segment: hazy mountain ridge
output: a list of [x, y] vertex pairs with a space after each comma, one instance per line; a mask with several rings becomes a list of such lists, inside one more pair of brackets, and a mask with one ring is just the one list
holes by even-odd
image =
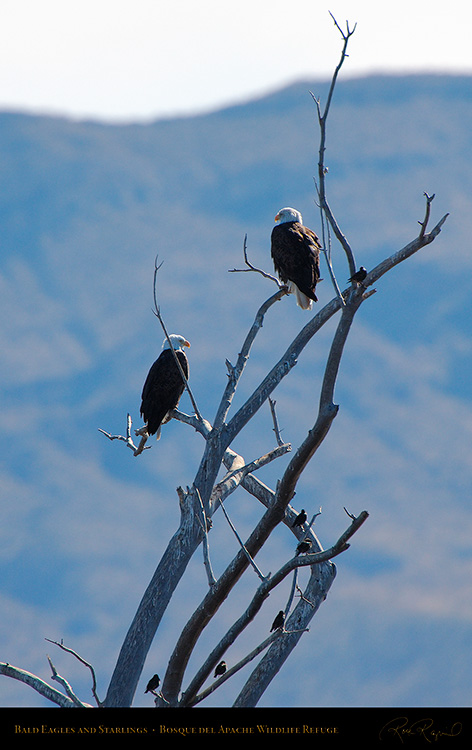
[[[202, 439], [180, 424], [170, 423], [159, 445], [137, 461], [125, 447], [99, 436], [97, 427], [123, 433], [127, 410], [137, 422], [142, 381], [161, 344], [162, 334], [151, 311], [153, 262], [157, 251], [164, 262], [158, 283], [166, 324], [191, 339], [190, 362], [193, 389], [206, 416], [211, 419], [226, 378], [224, 359], [234, 360], [259, 304], [273, 291], [271, 283], [251, 274], [228, 274], [229, 269], [243, 266], [242, 243], [247, 231], [250, 259], [271, 271], [268, 244], [275, 212], [283, 205], [296, 205], [313, 228], [320, 224], [314, 203], [318, 137], [316, 110], [309, 92], [323, 96], [326, 83], [300, 83], [259, 100], [201, 116], [124, 127], [5, 113], [0, 116], [0, 185], [3, 414], [2, 487], [2, 591], [5, 599], [2, 658], [30, 671], [46, 670], [43, 637], [62, 637], [101, 670], [102, 690], [138, 600], [179, 517], [174, 487], [191, 482], [201, 453]], [[472, 98], [470, 77], [393, 75], [339, 82], [328, 127], [328, 192], [331, 204], [361, 263], [370, 267], [414, 238], [424, 211], [423, 191], [435, 192], [431, 224], [450, 211], [443, 233], [434, 243], [379, 282], [378, 293], [362, 307], [348, 343], [336, 395], [341, 408], [331, 434], [301, 484], [295, 503], [324, 508], [318, 524], [322, 543], [329, 545], [346, 526], [343, 504], [355, 512], [366, 508], [372, 515], [347, 554], [337, 561], [340, 571], [325, 607], [308, 635], [330, 701], [317, 692], [291, 691], [293, 705], [391, 703], [467, 703], [471, 688], [466, 674], [457, 675], [454, 632], [470, 650], [469, 564], [472, 413], [470, 399], [469, 231], [472, 198], [470, 163]], [[317, 402], [316, 383], [330, 338], [324, 333], [305, 351], [293, 373], [275, 394], [285, 438], [296, 444], [306, 433]], [[306, 318], [287, 297], [272, 310], [258, 338], [238, 397], [241, 401], [283, 351]], [[248, 460], [272, 447], [271, 419], [263, 410], [240, 444]], [[2, 705], [32, 705], [37, 699], [27, 687], [1, 681]], [[258, 509], [243, 496], [230, 507], [242, 528], [249, 528]], [[271, 571], [292, 552], [292, 538], [280, 531], [280, 549], [264, 552]], [[199, 555], [192, 568], [187, 610], [206, 587]], [[155, 662], [164, 663], [175, 628], [167, 622], [153, 650]], [[223, 567], [227, 534], [219, 518], [214, 546], [219, 568]], [[287, 696], [277, 680], [265, 697], [265, 705], [286, 705]], [[304, 654], [285, 666], [284, 680], [303, 666], [309, 683], [312, 667]], [[355, 641], [357, 654], [348, 685], [337, 677]], [[88, 676], [67, 661], [62, 671], [73, 672], [88, 697]], [[342, 255], [335, 249], [335, 267], [342, 287], [348, 276]], [[274, 484], [284, 462], [260, 475]], [[320, 304], [333, 296], [326, 272]], [[394, 686], [388, 683], [392, 662], [400, 666]], [[445, 643], [432, 664], [432, 643]], [[405, 654], [415, 653], [413, 674]], [[391, 644], [396, 628], [403, 640]], [[321, 657], [320, 643], [333, 660]]]

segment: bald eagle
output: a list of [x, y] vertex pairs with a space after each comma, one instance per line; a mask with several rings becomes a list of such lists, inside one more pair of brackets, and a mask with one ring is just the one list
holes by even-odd
[[313, 301], [318, 301], [315, 292], [316, 285], [320, 280], [319, 255], [321, 244], [315, 232], [304, 226], [300, 212], [290, 207], [280, 209], [275, 218], [276, 226], [272, 229], [271, 240], [271, 254], [275, 269], [281, 281], [288, 286], [289, 293], [295, 293], [298, 306], [305, 310], [311, 309]]
[[[160, 437], [161, 426], [170, 420], [169, 412], [176, 408], [184, 390], [185, 384], [166, 337], [163, 343], [161, 353], [150, 369], [143, 387], [140, 413], [146, 425], [148, 435], [155, 434], [158, 441]], [[188, 379], [188, 360], [182, 347], [189, 347], [190, 343], [182, 336], [173, 333], [169, 337], [184, 374]]]

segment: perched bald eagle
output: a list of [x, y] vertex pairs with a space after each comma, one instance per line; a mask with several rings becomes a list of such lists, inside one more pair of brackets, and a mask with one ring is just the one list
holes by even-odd
[[290, 293], [296, 294], [297, 304], [304, 310], [311, 309], [313, 301], [318, 301], [315, 292], [316, 285], [320, 280], [319, 253], [321, 248], [321, 244], [315, 232], [304, 226], [300, 212], [290, 207], [281, 209], [275, 217], [276, 225], [272, 230], [271, 239], [271, 254], [275, 269], [281, 281], [288, 286]]
[[[149, 435], [156, 434], [156, 440], [160, 438], [161, 425], [170, 420], [169, 412], [176, 408], [184, 390], [185, 384], [166, 337], [163, 343], [161, 353], [150, 369], [143, 387], [140, 413], [147, 427], [146, 428]], [[169, 337], [186, 378], [188, 378], [188, 361], [182, 347], [189, 347], [190, 343], [182, 336], [172, 333]]]

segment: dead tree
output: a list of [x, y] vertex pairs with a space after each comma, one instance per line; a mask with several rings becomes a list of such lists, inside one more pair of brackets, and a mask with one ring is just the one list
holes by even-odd
[[[200, 414], [187, 383], [196, 414], [189, 415], [175, 409], [173, 417], [195, 429], [204, 439], [203, 455], [192, 485], [177, 491], [181, 515], [179, 526], [169, 543], [144, 594], [125, 638], [104, 700], [100, 701], [94, 692], [97, 704], [106, 707], [130, 707], [151, 645], [176, 588], [197, 548], [203, 545], [208, 591], [183, 628], [176, 642], [155, 699], [156, 707], [189, 707], [201, 704], [205, 698], [249, 662], [263, 654], [233, 703], [233, 707], [253, 707], [308, 629], [309, 623], [328, 594], [336, 573], [332, 559], [349, 548], [349, 540], [369, 516], [367, 511], [351, 516], [347, 529], [329, 549], [323, 549], [312, 528], [316, 514], [302, 526], [292, 527], [298, 512], [291, 505], [299, 479], [327, 435], [339, 409], [334, 400], [334, 391], [346, 341], [358, 309], [375, 291], [373, 285], [387, 272], [433, 241], [442, 229], [447, 214], [428, 232], [432, 196], [426, 195], [426, 209], [419, 233], [412, 241], [369, 271], [361, 283], [353, 282], [341, 292], [331, 263], [331, 235], [335, 236], [346, 259], [351, 277], [357, 268], [353, 251], [339, 226], [327, 201], [325, 155], [326, 125], [338, 74], [346, 57], [347, 46], [354, 31], [347, 26], [345, 33], [334, 20], [343, 40], [340, 60], [333, 76], [325, 106], [315, 99], [320, 130], [319, 160], [316, 186], [322, 224], [324, 253], [335, 293], [331, 301], [311, 317], [243, 405], [232, 415], [231, 410], [234, 396], [245, 371], [256, 337], [273, 305], [287, 294], [287, 290], [271, 274], [256, 268], [249, 262], [244, 244], [245, 271], [258, 272], [277, 285], [277, 290], [259, 307], [251, 327], [243, 341], [236, 363], [226, 362], [229, 375], [212, 423]], [[304, 350], [323, 326], [337, 315], [338, 322], [328, 354], [320, 389], [317, 415], [305, 438], [295, 450], [281, 440], [272, 395], [277, 387], [290, 373]], [[240, 541], [239, 551], [219, 577], [215, 578], [211, 566], [212, 515], [219, 509], [229, 519], [225, 502], [240, 487], [262, 504], [265, 510], [248, 538]], [[259, 584], [245, 610], [214, 647], [196, 673], [185, 683], [186, 668], [197, 642], [236, 584], [248, 569], [259, 578]], [[206, 685], [230, 647], [257, 615], [270, 593], [289, 576], [293, 577], [282, 623], [242, 659]], [[270, 404], [277, 446], [250, 462], [233, 450], [232, 444], [264, 404]], [[257, 567], [257, 555], [279, 524], [285, 524], [295, 537], [294, 546], [304, 539], [309, 542], [307, 551], [294, 555], [274, 573], [265, 573]], [[291, 458], [274, 490], [257, 479], [257, 469], [292, 450]], [[82, 705], [69, 688], [55, 696], [49, 687], [48, 697], [61, 705]], [[138, 456], [143, 448], [134, 444], [131, 435], [131, 423], [129, 415], [126, 436], [105, 434], [111, 439], [121, 439]], [[0, 665], [0, 672], [20, 680], [26, 674], [8, 665]], [[310, 574], [304, 589], [300, 589], [298, 573], [301, 567], [309, 567]], [[156, 314], [165, 330], [155, 295]], [[222, 465], [227, 473], [217, 482]], [[37, 682], [33, 687], [42, 693], [44, 687]], [[157, 266], [153, 285], [156, 291]]]

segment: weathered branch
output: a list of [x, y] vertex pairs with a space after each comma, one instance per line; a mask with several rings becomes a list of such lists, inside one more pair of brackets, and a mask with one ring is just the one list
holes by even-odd
[[[62, 642], [58, 642], [47, 638], [45, 640], [57, 646], [62, 650], [72, 655], [81, 663], [88, 668], [91, 674], [92, 682], [92, 693], [96, 701], [98, 706], [101, 706], [101, 702], [97, 694], [97, 685], [95, 672], [93, 666], [82, 657], [74, 650], [65, 646]], [[52, 668], [52, 664], [50, 661], [51, 666]]]
[[449, 215], [447, 212], [428, 234], [421, 231], [420, 235], [397, 252], [384, 260], [372, 269], [362, 283], [363, 287], [367, 288], [373, 284], [385, 274], [397, 265], [409, 258], [421, 249], [434, 241], [441, 231], [443, 226]]
[[273, 430], [275, 434], [278, 446], [282, 446], [284, 444], [282, 440], [279, 426], [275, 407], [277, 402], [269, 397], [269, 402], [273, 423]]
[[[335, 235], [345, 252], [348, 262], [350, 270], [350, 276], [354, 274], [356, 270], [354, 255], [349, 243], [340, 228], [328, 203], [326, 195], [326, 179], [327, 169], [325, 163], [326, 139], [326, 124], [338, 76], [344, 62], [347, 56], [347, 49], [351, 36], [355, 33], [356, 26], [351, 30], [347, 22], [347, 31], [343, 32], [333, 15], [330, 13], [335, 25], [342, 35], [343, 41], [341, 56], [332, 78], [324, 110], [322, 113], [320, 102], [312, 95], [317, 107], [320, 135], [318, 170], [318, 192], [321, 209], [325, 215]], [[331, 264], [329, 260], [328, 266], [332, 272]], [[331, 276], [334, 278], [334, 271]]]
[[[0, 662], [0, 674], [20, 681], [30, 686], [43, 697], [59, 706], [63, 708], [73, 708], [77, 707], [76, 701], [59, 691], [50, 686], [38, 677], [28, 672], [13, 666], [7, 663]], [[90, 704], [81, 703], [81, 707], [92, 708]]]
[[229, 269], [229, 272], [234, 273], [254, 272], [258, 273], [264, 277], [274, 282], [284, 294], [288, 294], [288, 289], [278, 278], [271, 274], [260, 269], [255, 266], [248, 260], [247, 249], [247, 233], [245, 236], [243, 247], [244, 259], [245, 263], [248, 267], [244, 269]]
[[85, 707], [83, 703], [78, 699], [67, 680], [60, 675], [57, 671], [50, 657], [48, 656], [48, 661], [51, 668], [52, 674], [52, 679], [58, 682], [63, 686], [68, 696], [72, 701], [75, 707]]
[[203, 543], [203, 555], [205, 568], [207, 572], [208, 583], [211, 587], [217, 581], [213, 571], [210, 559], [210, 552], [209, 547], [208, 532], [211, 527], [211, 519], [208, 519], [199, 493], [197, 488], [193, 487], [191, 491], [188, 487], [186, 495], [181, 487], [177, 487], [177, 492], [181, 506], [186, 502], [188, 502], [188, 497], [192, 492], [196, 495], [201, 516], [201, 518], [198, 518], [199, 524], [202, 531]]
[[179, 371], [189, 396], [196, 415], [201, 422], [202, 418], [186, 376], [172, 344], [159, 308], [157, 301], [157, 275], [163, 263], [157, 265], [157, 257], [156, 255], [154, 270], [153, 292], [154, 304], [154, 308], [153, 313], [158, 319], [162, 328]]
[[287, 293], [283, 289], [279, 289], [279, 291], [267, 299], [260, 307], [257, 312], [253, 323], [244, 341], [235, 366], [229, 367], [228, 381], [219, 405], [214, 421], [214, 429], [220, 430], [226, 418], [231, 405], [237, 387], [248, 360], [252, 346], [256, 337], [263, 325], [265, 316], [269, 309]]
[[[113, 435], [98, 427], [98, 431], [105, 435], [110, 441], [116, 440], [123, 441], [133, 452], [135, 456], [139, 455], [143, 450], [151, 448], [145, 445], [148, 437], [147, 433], [142, 435], [139, 446], [135, 445], [131, 437], [131, 431], [132, 421], [129, 412], [127, 415], [127, 425], [126, 436], [119, 435]], [[137, 436], [141, 431], [136, 431]]]
[[434, 195], [430, 196], [425, 192], [424, 195], [426, 199], [426, 207], [425, 216], [423, 222], [419, 222], [421, 228], [419, 238], [423, 238], [429, 221], [431, 208], [431, 204], [435, 196]]
[[247, 464], [232, 469], [215, 487], [212, 493], [211, 500], [211, 504], [215, 507], [240, 485], [244, 477], [265, 466], [274, 460], [284, 455], [291, 450], [291, 444], [282, 444], [263, 456]]

